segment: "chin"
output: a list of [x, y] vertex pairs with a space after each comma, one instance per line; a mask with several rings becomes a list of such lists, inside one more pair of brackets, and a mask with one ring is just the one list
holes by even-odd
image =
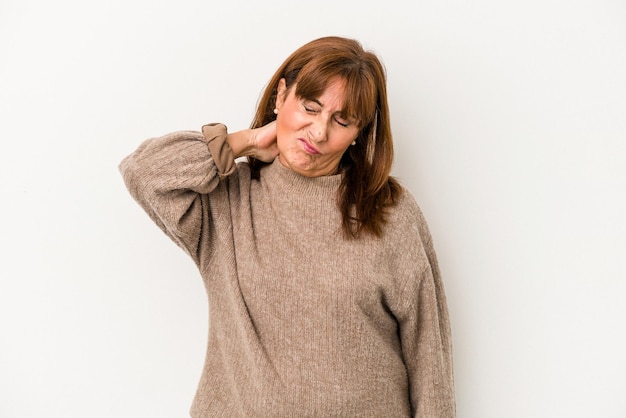
[[301, 158], [289, 156], [289, 155], [285, 156], [282, 154], [280, 154], [279, 160], [285, 167], [290, 168], [295, 171], [304, 171], [311, 170], [311, 163], [310, 159], [306, 158]]

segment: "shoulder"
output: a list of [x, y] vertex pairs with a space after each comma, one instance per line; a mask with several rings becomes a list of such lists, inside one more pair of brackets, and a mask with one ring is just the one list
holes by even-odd
[[193, 141], [204, 142], [204, 138], [201, 132], [197, 131], [189, 130], [180, 130], [166, 133], [160, 136], [151, 138], [144, 142], [159, 142], [166, 146], [172, 144], [180, 144], [180, 146], [184, 147], [186, 142]]
[[405, 243], [411, 246], [420, 245], [430, 245], [431, 237], [427, 220], [418, 201], [415, 196], [407, 186], [399, 183], [400, 191], [394, 206], [390, 207], [387, 216], [387, 221], [385, 231], [385, 237], [393, 245], [397, 245], [401, 246]]
[[223, 189], [229, 200], [249, 199], [250, 191], [253, 186], [254, 181], [251, 173], [251, 169], [247, 161], [242, 159], [240, 160], [235, 160], [234, 169], [231, 173], [221, 178], [219, 187]]
[[399, 191], [397, 199], [394, 206], [391, 207], [389, 211], [389, 222], [392, 223], [404, 225], [411, 224], [425, 224], [426, 222], [422, 209], [414, 195], [408, 187], [398, 182], [399, 187]]

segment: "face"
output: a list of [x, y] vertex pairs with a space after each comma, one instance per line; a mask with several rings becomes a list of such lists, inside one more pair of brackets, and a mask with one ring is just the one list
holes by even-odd
[[338, 78], [331, 81], [327, 87], [319, 97], [312, 99], [306, 99], [295, 96], [295, 85], [287, 91], [284, 79], [279, 82], [276, 108], [278, 112], [276, 122], [277, 142], [279, 153], [279, 160], [283, 165], [304, 176], [313, 177], [336, 174], [342, 155], [356, 138], [359, 132], [356, 121], [341, 113], [345, 97], [344, 81]]

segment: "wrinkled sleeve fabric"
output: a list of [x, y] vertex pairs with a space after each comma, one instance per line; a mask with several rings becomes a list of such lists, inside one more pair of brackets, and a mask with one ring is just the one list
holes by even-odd
[[398, 297], [402, 302], [397, 314], [403, 358], [408, 371], [410, 397], [413, 415], [417, 418], [452, 418], [456, 416], [452, 345], [450, 321], [446, 297], [436, 255], [427, 225], [419, 209], [417, 209], [418, 222], [411, 231], [415, 239], [409, 248], [404, 248], [403, 253], [398, 261], [399, 274], [407, 279]]
[[227, 142], [227, 128], [221, 124], [209, 124], [202, 127], [202, 132], [188, 131], [181, 131], [146, 140], [132, 153], [123, 159], [118, 166], [130, 194], [160, 228], [178, 245], [182, 248], [199, 264], [199, 244], [202, 235], [209, 233], [210, 227], [209, 213], [210, 195], [219, 185], [221, 179], [233, 173], [236, 167], [232, 151]]

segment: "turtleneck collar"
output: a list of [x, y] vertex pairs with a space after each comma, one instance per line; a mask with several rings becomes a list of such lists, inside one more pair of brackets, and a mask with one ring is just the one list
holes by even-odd
[[280, 187], [281, 189], [288, 190], [292, 193], [297, 193], [306, 196], [308, 195], [320, 198], [323, 197], [330, 197], [335, 198], [343, 176], [340, 174], [326, 176], [312, 177], [303, 176], [284, 166], [280, 162], [277, 157], [271, 164], [263, 168], [261, 172], [261, 177], [271, 184]]

